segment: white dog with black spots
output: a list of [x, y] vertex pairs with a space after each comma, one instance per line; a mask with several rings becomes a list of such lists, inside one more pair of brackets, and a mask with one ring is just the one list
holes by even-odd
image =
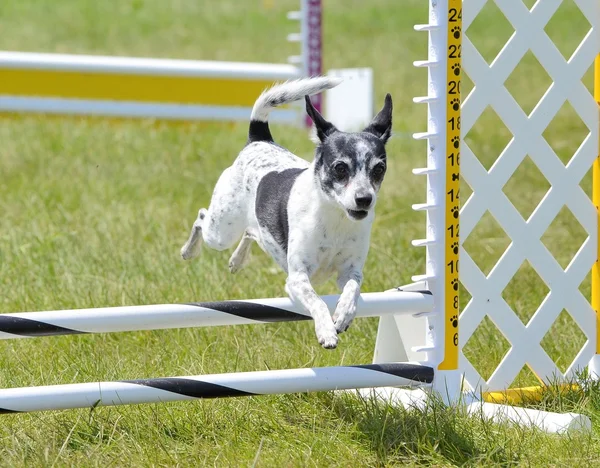
[[[337, 78], [316, 77], [279, 84], [261, 94], [253, 106], [247, 143], [231, 166], [224, 171], [217, 182], [208, 209], [200, 209], [187, 241], [180, 251], [186, 261], [198, 255], [202, 241], [211, 248], [218, 250], [229, 249], [239, 242], [229, 261], [230, 272], [236, 273], [246, 263], [252, 243], [256, 242], [287, 274], [285, 289], [290, 298], [314, 318], [317, 340], [324, 348], [333, 349], [338, 345], [338, 334], [347, 330], [355, 316], [363, 275], [363, 269], [368, 253], [377, 195], [386, 172], [387, 162], [385, 146], [391, 134], [392, 124], [392, 98], [387, 94], [383, 108], [362, 132], [350, 133], [340, 131], [314, 108], [308, 97], [340, 84]], [[306, 110], [314, 123], [318, 140], [314, 160], [310, 163], [275, 143], [268, 127], [268, 114], [274, 107], [302, 99], [306, 99]], [[313, 286], [329, 279], [332, 275], [336, 275], [341, 294], [333, 317]]]

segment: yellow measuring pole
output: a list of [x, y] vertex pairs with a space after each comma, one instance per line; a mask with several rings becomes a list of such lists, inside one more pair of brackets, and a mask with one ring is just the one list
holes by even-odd
[[[596, 315], [596, 354], [600, 354], [600, 263], [599, 259], [600, 251], [600, 235], [598, 235], [598, 242], [596, 252], [596, 261], [592, 270], [592, 292], [591, 303]], [[597, 210], [597, 222], [599, 232], [600, 230], [600, 141], [598, 141], [598, 149], [599, 155], [593, 165], [593, 202]], [[595, 99], [600, 106], [600, 55], [596, 58], [595, 65], [595, 79], [594, 83], [595, 87]], [[599, 108], [599, 116], [600, 114], [600, 107]]]
[[453, 370], [458, 369], [458, 329], [459, 299], [458, 295], [459, 285], [458, 281], [459, 257], [459, 222], [460, 134], [460, 105], [462, 22], [462, 0], [448, 0], [447, 64], [446, 111], [446, 166], [445, 261], [445, 290], [444, 305], [445, 317], [444, 358], [439, 366], [439, 370]]

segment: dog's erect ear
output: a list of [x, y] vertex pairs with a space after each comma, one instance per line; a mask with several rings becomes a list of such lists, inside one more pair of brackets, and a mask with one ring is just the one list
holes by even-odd
[[309, 116], [313, 121], [315, 125], [316, 130], [318, 139], [322, 142], [324, 141], [326, 137], [337, 131], [337, 129], [334, 125], [323, 118], [323, 117], [313, 105], [311, 101], [309, 95], [305, 96], [306, 106], [306, 111]]
[[388, 93], [385, 98], [385, 102], [381, 111], [374, 117], [372, 121], [363, 131], [374, 135], [382, 140], [384, 144], [387, 142], [391, 135], [392, 127], [392, 112], [393, 108], [391, 95]]

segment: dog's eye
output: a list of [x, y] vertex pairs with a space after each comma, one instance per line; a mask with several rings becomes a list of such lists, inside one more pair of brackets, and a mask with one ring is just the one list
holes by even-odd
[[382, 163], [380, 163], [375, 166], [372, 171], [372, 175], [376, 178], [380, 178], [383, 174], [385, 170], [385, 165]]
[[338, 163], [334, 165], [334, 174], [337, 179], [345, 179], [348, 175], [349, 171], [347, 165], [343, 163]]

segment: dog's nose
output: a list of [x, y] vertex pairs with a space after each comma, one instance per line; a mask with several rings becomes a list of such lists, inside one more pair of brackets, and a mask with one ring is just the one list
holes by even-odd
[[366, 195], [356, 196], [355, 199], [356, 204], [358, 209], [368, 209], [371, 204], [373, 198], [372, 195], [368, 194]]

